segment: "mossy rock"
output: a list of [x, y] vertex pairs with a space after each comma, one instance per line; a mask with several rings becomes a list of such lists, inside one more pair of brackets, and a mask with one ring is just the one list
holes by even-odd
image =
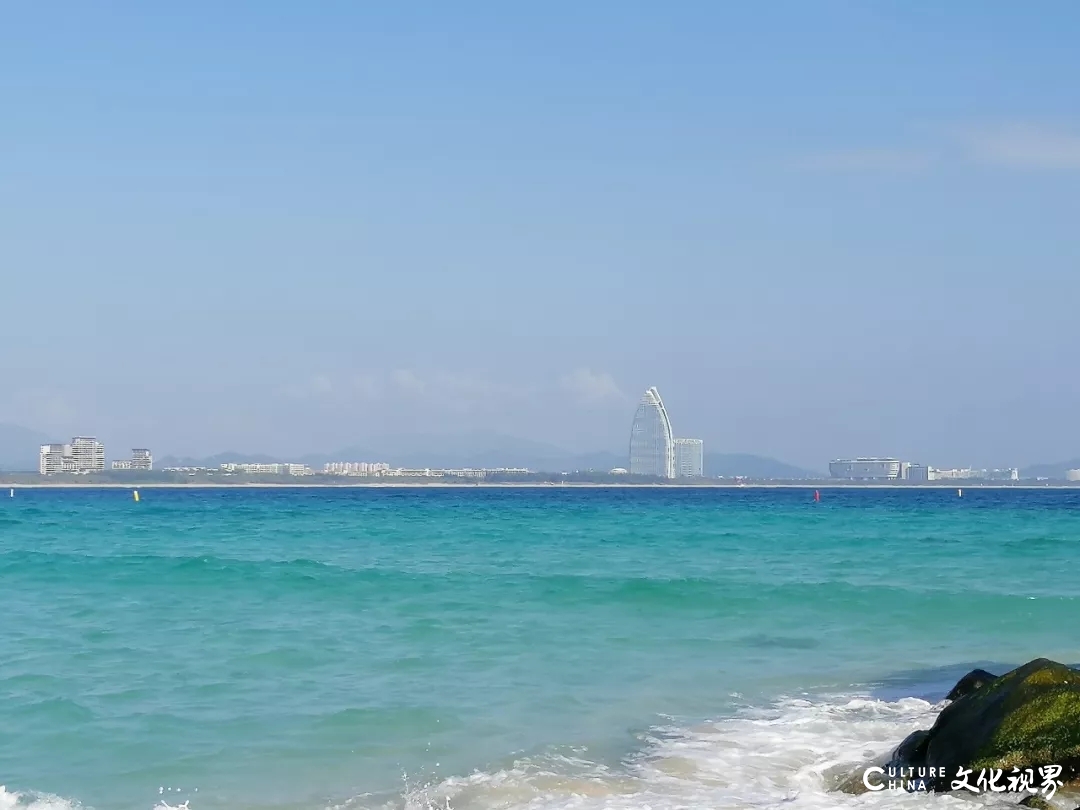
[[[1080, 771], [1080, 672], [1048, 659], [1037, 659], [985, 684], [945, 707], [930, 730], [925, 750], [925, 764], [955, 774], [960, 767], [973, 769], [977, 775], [980, 769], [1036, 768], [1048, 765], [1062, 765], [1061, 781], [1071, 781]], [[948, 779], [936, 789], [948, 790]]]
[[1038, 795], [1031, 795], [1020, 801], [1019, 806], [1030, 808], [1034, 810], [1056, 810], [1055, 806], [1050, 802], [1044, 798]]

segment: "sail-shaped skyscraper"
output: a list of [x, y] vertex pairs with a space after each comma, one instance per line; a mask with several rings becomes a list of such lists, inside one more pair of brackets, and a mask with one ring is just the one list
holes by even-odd
[[675, 477], [674, 441], [670, 422], [662, 400], [658, 391], [654, 386], [645, 392], [635, 414], [632, 427], [630, 443], [629, 473], [637, 475], [645, 475], [670, 479]]

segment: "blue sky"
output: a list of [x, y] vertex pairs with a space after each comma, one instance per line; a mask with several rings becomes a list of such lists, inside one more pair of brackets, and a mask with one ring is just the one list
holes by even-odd
[[203, 454], [228, 449], [289, 455], [360, 444], [382, 433], [492, 431], [588, 450], [624, 448], [635, 401], [649, 384], [661, 388], [677, 433], [704, 437], [708, 450], [761, 453], [820, 468], [835, 455], [891, 453], [941, 466], [1021, 464], [1080, 456], [1080, 385], [1074, 343], [1080, 260], [1080, 6], [1074, 3], [888, 2], [673, 3], [263, 3], [9, 3], [0, 22], [0, 340], [0, 419], [56, 434], [97, 433], [113, 446], [150, 445], [159, 453]]

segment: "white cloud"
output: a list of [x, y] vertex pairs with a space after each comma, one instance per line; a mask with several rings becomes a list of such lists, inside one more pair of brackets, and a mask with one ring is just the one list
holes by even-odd
[[431, 383], [431, 388], [442, 393], [486, 399], [511, 399], [523, 397], [528, 393], [525, 388], [511, 384], [494, 381], [468, 373], [441, 371], [432, 376]]
[[607, 372], [595, 373], [587, 368], [580, 368], [560, 378], [560, 387], [581, 402], [587, 404], [593, 404], [607, 401], [624, 400], [625, 396], [612, 376]]
[[928, 167], [933, 161], [933, 156], [929, 152], [901, 149], [852, 149], [808, 156], [797, 163], [799, 167], [806, 170], [828, 172], [877, 172], [900, 173], [919, 171]]
[[1002, 125], [943, 131], [940, 145], [930, 150], [879, 148], [851, 149], [806, 156], [795, 164], [801, 170], [837, 173], [914, 173], [948, 161], [955, 163], [973, 163], [992, 167], [1041, 170], [1080, 170], [1080, 133], [1022, 122]]
[[391, 376], [399, 394], [431, 403], [438, 403], [439, 407], [464, 413], [491, 408], [496, 409], [505, 408], [508, 403], [528, 397], [532, 391], [526, 387], [492, 380], [470, 372], [442, 370], [424, 374], [408, 370], [397, 370]]
[[317, 374], [305, 380], [287, 385], [282, 390], [282, 394], [289, 398], [303, 400], [321, 398], [325, 398], [334, 392], [334, 384], [329, 376], [322, 374]]
[[399, 369], [392, 372], [391, 376], [391, 380], [397, 388], [406, 393], [414, 395], [423, 395], [427, 388], [426, 383], [416, 374], [412, 371], [407, 369]]
[[976, 131], [969, 131], [961, 136], [970, 158], [984, 164], [1015, 168], [1079, 170], [1080, 166], [1080, 134], [1076, 134], [1022, 123], [1018, 123]]
[[361, 399], [373, 400], [378, 398], [383, 394], [385, 387], [379, 377], [373, 374], [356, 374], [351, 379], [348, 387], [355, 396]]

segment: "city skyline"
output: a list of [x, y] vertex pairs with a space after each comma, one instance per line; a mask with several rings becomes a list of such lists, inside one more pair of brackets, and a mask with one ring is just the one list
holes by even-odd
[[[482, 478], [488, 474], [507, 476], [552, 472], [631, 473], [616, 454], [584, 456], [590, 464], [506, 464], [504, 459], [489, 463], [460, 463], [460, 457], [450, 462], [390, 463], [381, 461], [342, 461], [350, 452], [340, 453], [331, 461], [310, 456], [297, 460], [265, 457], [253, 458], [233, 453], [211, 461], [179, 460], [168, 457], [159, 469], [149, 448], [131, 449], [129, 458], [113, 458], [95, 437], [77, 436], [67, 443], [44, 443], [39, 446], [38, 473], [49, 476], [110, 471], [117, 472], [218, 472], [300, 476], [321, 475], [339, 476], [442, 477]], [[713, 453], [713, 468], [705, 475], [703, 443], [700, 439], [674, 437], [662, 400], [656, 388], [647, 389], [634, 418], [629, 466], [634, 467], [638, 476], [667, 478], [739, 477], [784, 480], [824, 478], [820, 471], [793, 468], [774, 459], [736, 454]], [[977, 468], [970, 465], [948, 467], [885, 457], [862, 457], [829, 461], [827, 477], [843, 480], [924, 483], [951, 481], [992, 482], [1031, 480], [1080, 480], [1080, 459], [1038, 466], [1022, 472], [1018, 467]], [[640, 461], [635, 465], [633, 443], [642, 414], [654, 412], [661, 418], [660, 437], [672, 435], [671, 441], [661, 443], [667, 450], [651, 449], [646, 464], [666, 464], [668, 448], [673, 459], [671, 475], [655, 475], [655, 470], [642, 470]], [[0, 440], [0, 471], [23, 472], [30, 467], [9, 466], [3, 456], [4, 447]], [[642, 432], [656, 438], [656, 427]]]
[[[408, 457], [404, 467], [500, 467], [511, 466], [503, 456], [544, 455], [570, 458], [574, 451], [547, 444], [516, 440], [512, 437], [486, 433], [456, 436], [460, 441], [448, 447], [443, 440], [454, 437], [417, 434], [421, 444], [410, 447], [395, 447], [393, 439], [372, 455], [389, 458]], [[965, 461], [941, 460], [910, 462], [912, 466], [935, 470], [948, 478], [980, 469], [989, 474], [1029, 467], [1059, 467], [1070, 469], [1080, 466], [1080, 459], [1063, 457], [1053, 460], [1039, 460], [1033, 466], [999, 463], [980, 467]], [[295, 454], [232, 451], [213, 453], [211, 457], [266, 463], [288, 463], [290, 459], [299, 459], [310, 464], [323, 465], [332, 460], [341, 464], [342, 452], [338, 451], [311, 451]], [[0, 422], [0, 470], [31, 470], [27, 448], [33, 445], [34, 469], [39, 468], [38, 453], [50, 444], [59, 454], [65, 451], [70, 455], [73, 442], [39, 441], [45, 434], [29, 434], [24, 438], [23, 463], [12, 466], [10, 452], [4, 442], [5, 425]], [[753, 466], [763, 463], [789, 467], [789, 473], [774, 477], [801, 477], [805, 475], [828, 475], [828, 469], [836, 460], [799, 468], [788, 463], [786, 459], [759, 455], [718, 451], [714, 448], [709, 454], [714, 458], [732, 459], [745, 456]], [[530, 465], [537, 469], [579, 469], [629, 465], [627, 457], [617, 451], [596, 450], [591, 452], [578, 452], [578, 457], [592, 464]], [[112, 453], [102, 449], [102, 458], [116, 469], [145, 469], [154, 463], [148, 449], [134, 449], [128, 454], [126, 449], [122, 452]], [[161, 456], [172, 464], [200, 464], [205, 458], [165, 453]], [[677, 449], [680, 443], [701, 443], [700, 439], [677, 437], [672, 430], [673, 453], [679, 468]], [[484, 463], [473, 463], [466, 458], [475, 451], [485, 455]], [[438, 458], [424, 458], [424, 445]], [[864, 456], [855, 457], [866, 461], [884, 457]], [[499, 450], [508, 441], [510, 449]], [[83, 437], [90, 441], [98, 441], [93, 437]], [[700, 447], [694, 453], [702, 454]]]

